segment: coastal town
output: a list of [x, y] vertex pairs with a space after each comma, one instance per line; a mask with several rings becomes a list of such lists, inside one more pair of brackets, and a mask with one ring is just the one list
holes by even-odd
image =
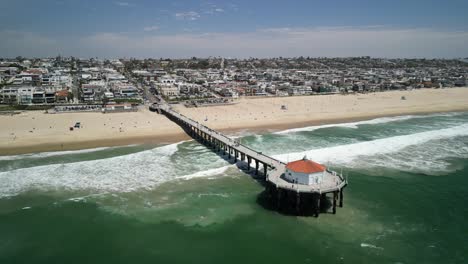
[[424, 263], [468, 263], [468, 0], [441, 1], [355, 0], [318, 1], [224, 0], [110, 0], [88, 1], [66, 0], [0, 1], [0, 264], [24, 263], [149, 264], [157, 263], [250, 264]]
[[0, 110], [42, 110], [53, 109], [57, 111], [135, 111], [139, 106], [152, 104], [159, 95], [170, 103], [182, 103], [190, 108], [209, 105], [230, 104], [243, 97], [282, 97], [312, 95], [365, 93], [395, 90], [409, 90], [425, 88], [436, 88], [465, 87], [468, 79], [468, 59], [387, 59], [364, 57], [336, 58], [307, 58], [231, 59], [214, 57], [206, 58], [174, 59], [84, 59], [57, 56], [56, 58], [28, 58], [0, 59]]

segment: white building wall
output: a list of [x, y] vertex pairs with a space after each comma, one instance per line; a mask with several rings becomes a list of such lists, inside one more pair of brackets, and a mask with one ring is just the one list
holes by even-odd
[[302, 173], [297, 173], [287, 169], [286, 172], [286, 177], [289, 181], [296, 182], [299, 184], [308, 185], [310, 184], [310, 178], [308, 174]]
[[309, 175], [309, 184], [320, 184], [323, 180], [323, 172], [317, 172], [319, 173], [314, 173]]
[[321, 172], [310, 174], [300, 173], [294, 172], [288, 169], [286, 169], [285, 178], [291, 182], [295, 182], [299, 184], [306, 185], [319, 184], [322, 182], [323, 178], [323, 172]]

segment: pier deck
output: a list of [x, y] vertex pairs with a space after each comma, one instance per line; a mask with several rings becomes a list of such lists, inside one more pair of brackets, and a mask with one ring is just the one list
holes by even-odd
[[270, 183], [275, 187], [298, 193], [314, 193], [323, 194], [340, 191], [348, 184], [342, 175], [336, 173], [328, 170], [324, 172], [323, 183], [314, 185], [305, 185], [293, 183], [286, 180], [283, 176], [286, 169], [286, 164], [274, 158], [252, 149], [230, 138], [225, 135], [202, 124], [186, 116], [175, 111], [167, 104], [159, 104], [159, 110], [169, 118], [180, 125], [190, 134], [194, 137], [200, 139], [208, 145], [213, 147], [220, 151], [227, 152], [230, 158], [232, 154], [236, 162], [238, 158], [246, 161], [249, 169], [253, 162], [255, 166], [255, 173], [258, 174], [259, 166], [261, 164], [263, 168], [266, 181]]

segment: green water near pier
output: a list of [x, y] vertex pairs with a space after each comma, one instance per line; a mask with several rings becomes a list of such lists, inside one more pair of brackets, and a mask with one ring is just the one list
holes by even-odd
[[342, 167], [351, 184], [345, 189], [344, 208], [338, 208], [336, 215], [322, 213], [319, 218], [286, 216], [264, 208], [257, 200], [263, 188], [259, 182], [199, 144], [192, 141], [162, 146], [130, 146], [81, 151], [46, 153], [0, 157], [0, 263], [466, 263], [468, 256], [468, 177], [468, 113], [450, 113], [421, 116], [406, 116], [330, 126], [311, 127], [272, 134], [243, 136], [241, 142], [285, 161], [307, 156], [339, 171]]

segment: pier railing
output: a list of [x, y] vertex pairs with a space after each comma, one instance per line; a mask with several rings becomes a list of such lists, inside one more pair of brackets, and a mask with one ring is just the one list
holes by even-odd
[[234, 149], [247, 155], [254, 159], [259, 161], [268, 166], [274, 168], [281, 164], [282, 165], [286, 164], [276, 159], [255, 150], [238, 142], [237, 142], [223, 134], [204, 125], [188, 117], [173, 110], [169, 106], [165, 105], [160, 107], [165, 113], [170, 115], [196, 128], [213, 137]]
[[[343, 189], [347, 184], [347, 182], [343, 176], [333, 171], [327, 170], [324, 172], [329, 180], [324, 184], [304, 185], [290, 182], [283, 176], [286, 170], [286, 164], [281, 161], [257, 151], [234, 140], [225, 135], [202, 124], [174, 110], [167, 104], [162, 104], [158, 107], [163, 113], [172, 118], [193, 133], [193, 129], [197, 130], [198, 136], [208, 136], [210, 140], [214, 140], [224, 148], [228, 147], [229, 156], [231, 155], [231, 151], [235, 151], [235, 158], [240, 153], [243, 160], [246, 156], [247, 163], [250, 169], [250, 162], [254, 161], [256, 165], [256, 174], [258, 171], [259, 163], [263, 165], [266, 180], [278, 188], [286, 189], [292, 191], [300, 193], [328, 193]], [[268, 172], [268, 168], [272, 169]]]

